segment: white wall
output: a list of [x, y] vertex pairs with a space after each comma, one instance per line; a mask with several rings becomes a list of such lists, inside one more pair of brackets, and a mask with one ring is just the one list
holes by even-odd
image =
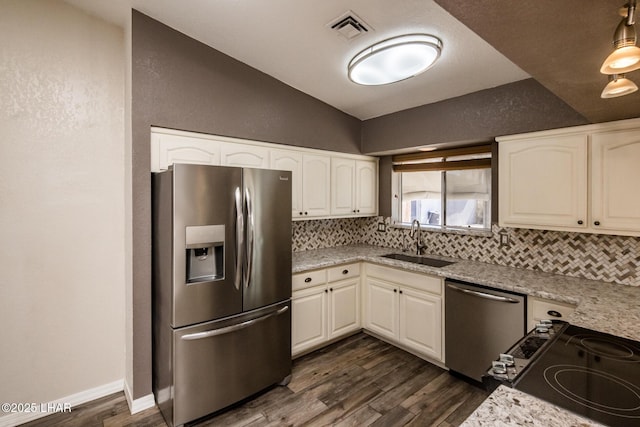
[[0, 0], [0, 241], [0, 402], [48, 402], [123, 379], [125, 363], [125, 204], [124, 98], [125, 54], [123, 30], [92, 17], [59, 0]]

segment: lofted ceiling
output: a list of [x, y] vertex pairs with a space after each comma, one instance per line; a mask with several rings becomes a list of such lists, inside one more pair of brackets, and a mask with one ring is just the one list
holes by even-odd
[[[430, 103], [525, 79], [529, 76], [431, 0], [320, 0], [192, 0], [186, 1], [164, 0], [66, 0], [68, 2], [120, 25], [124, 26], [131, 7], [293, 87], [362, 120]], [[375, 87], [358, 85], [348, 80], [346, 72], [348, 63], [359, 51], [380, 40], [407, 33], [427, 33], [439, 37], [443, 43], [442, 55], [434, 67], [416, 78], [388, 85]], [[371, 30], [350, 41], [326, 25], [351, 10], [369, 26]]]
[[[65, 0], [69, 3], [124, 27], [133, 8], [295, 88], [362, 120], [368, 119], [533, 77], [592, 123], [640, 116], [640, 92], [623, 97], [604, 100], [599, 95], [608, 78], [599, 73], [600, 64], [612, 49], [611, 42], [613, 32], [620, 19], [617, 13], [624, 0], [540, 0], [520, 2], [509, 0], [356, 0], [187, 0]], [[428, 33], [441, 38], [444, 46], [440, 60], [432, 69], [412, 79], [380, 87], [360, 86], [349, 81], [346, 75], [347, 64], [354, 55], [374, 42], [405, 33]], [[349, 41], [327, 25], [350, 10], [371, 30]]]

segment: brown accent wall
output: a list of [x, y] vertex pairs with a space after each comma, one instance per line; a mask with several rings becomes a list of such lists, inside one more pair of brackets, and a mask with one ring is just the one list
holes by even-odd
[[428, 144], [477, 142], [493, 140], [497, 136], [587, 124], [587, 120], [533, 79], [527, 79], [521, 81], [410, 109], [364, 121], [362, 128], [362, 150], [364, 154], [409, 148]]
[[[587, 124], [587, 120], [533, 79], [527, 79], [521, 81], [410, 109], [364, 121], [362, 125], [362, 150], [364, 154], [411, 148], [417, 146], [433, 144], [459, 144], [490, 141], [498, 136]], [[379, 199], [380, 215], [389, 216], [391, 204], [391, 173], [386, 171], [381, 164], [379, 178]], [[497, 221], [497, 211], [493, 212], [492, 220]]]
[[156, 126], [350, 153], [359, 153], [361, 121], [211, 48], [135, 10], [132, 13], [132, 126], [133, 248], [133, 399], [151, 394], [151, 225], [150, 156], [150, 126]]

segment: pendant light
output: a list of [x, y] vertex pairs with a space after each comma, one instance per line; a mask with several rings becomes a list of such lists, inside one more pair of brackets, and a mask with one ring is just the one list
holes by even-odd
[[434, 36], [423, 34], [410, 34], [396, 37], [382, 41], [366, 48], [357, 54], [350, 62], [348, 66], [348, 78], [355, 83], [363, 85], [383, 85], [407, 79], [423, 72], [430, 68], [440, 56], [442, 46], [442, 42]]
[[626, 73], [635, 70], [640, 69], [640, 48], [636, 46], [637, 37], [634, 25], [634, 17], [636, 5], [636, 0], [630, 0], [626, 5], [627, 10], [626, 14], [614, 32], [614, 38], [613, 42], [615, 49], [605, 60], [601, 68], [601, 73], [610, 75]]
[[610, 81], [606, 86], [601, 94], [601, 98], [612, 98], [621, 96], [629, 94], [639, 90], [636, 84], [630, 80], [626, 78], [624, 74], [619, 75], [615, 74], [608, 77]]

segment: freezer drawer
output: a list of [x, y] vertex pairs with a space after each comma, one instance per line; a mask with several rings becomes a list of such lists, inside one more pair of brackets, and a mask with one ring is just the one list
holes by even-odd
[[174, 380], [173, 425], [180, 425], [226, 407], [286, 378], [291, 372], [291, 322], [290, 300], [232, 318], [180, 329], [173, 332], [174, 358]]

